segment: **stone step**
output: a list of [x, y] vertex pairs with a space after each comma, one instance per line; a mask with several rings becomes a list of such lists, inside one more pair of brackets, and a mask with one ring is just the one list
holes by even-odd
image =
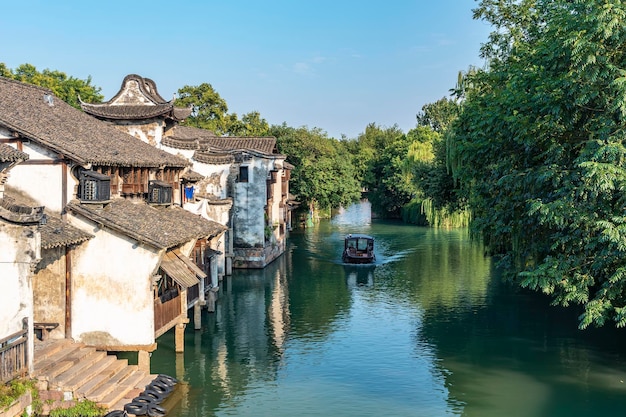
[[51, 355], [68, 346], [74, 343], [73, 341], [66, 339], [50, 339], [46, 341], [36, 340], [34, 344], [34, 355], [35, 361], [42, 361], [47, 358]]
[[111, 378], [119, 371], [127, 366], [127, 360], [114, 360], [111, 364], [96, 374], [95, 374], [83, 385], [76, 389], [76, 394], [80, 397], [90, 399], [90, 394], [95, 390], [101, 385], [105, 383]]
[[99, 352], [103, 354], [98, 360], [88, 367], [82, 372], [78, 372], [69, 379], [64, 382], [65, 391], [71, 391], [79, 396], [77, 392], [78, 388], [86, 384], [97, 374], [113, 364], [117, 359], [113, 355], [108, 355], [103, 352]]
[[125, 404], [132, 402], [132, 400], [143, 392], [146, 388], [158, 375], [152, 374], [148, 374], [142, 371], [138, 371], [139, 373], [133, 376], [133, 379], [137, 378], [134, 382], [133, 388], [127, 392], [125, 396], [118, 401], [117, 403], [110, 407], [110, 410], [123, 410]]
[[63, 373], [68, 372], [74, 367], [86, 360], [88, 361], [88, 357], [96, 352], [96, 349], [92, 347], [81, 347], [70, 352], [65, 356], [56, 362], [52, 368], [46, 371], [46, 375], [50, 383]]
[[71, 387], [71, 389], [66, 389], [70, 387], [69, 381], [73, 380], [79, 375], [88, 375], [91, 371], [88, 369], [100, 360], [101, 360], [107, 356], [105, 352], [99, 351], [91, 347], [86, 347], [81, 350], [86, 354], [79, 358], [81, 359], [71, 367], [63, 372], [50, 379], [50, 386], [52, 389], [61, 388], [65, 388], [65, 390], [73, 391], [76, 387]]
[[138, 365], [129, 365], [127, 359], [119, 359], [115, 356], [83, 344], [65, 340], [52, 340], [44, 342], [36, 342], [35, 353], [35, 371], [37, 378], [41, 381], [46, 381], [49, 389], [73, 395], [74, 400], [88, 399], [106, 407], [108, 411], [117, 410], [123, 410], [125, 404], [129, 403], [142, 392], [158, 376], [139, 370]]
[[[36, 360], [34, 364], [34, 375], [39, 379], [49, 380], [49, 373], [53, 372], [53, 370], [58, 371], [56, 368], [59, 363], [66, 357], [82, 346], [79, 344], [70, 344], [49, 355], [43, 360]], [[68, 369], [71, 365], [71, 363], [67, 362], [58, 367], [62, 369], [60, 372]]]
[[[100, 398], [94, 397], [98, 403], [108, 408], [112, 407], [122, 399], [126, 397], [128, 393], [135, 390], [134, 386], [138, 379], [146, 373], [139, 370], [135, 364], [131, 366], [129, 366], [125, 376], [121, 376], [117, 381], [112, 379], [110, 382], [112, 386], [108, 393], [104, 394]], [[101, 387], [104, 388], [106, 384]]]
[[118, 395], [117, 400], [123, 396], [124, 392], [120, 392], [118, 388], [121, 382], [130, 376], [130, 375], [134, 370], [131, 366], [127, 366], [122, 368], [103, 383], [99, 385], [97, 389], [94, 390], [88, 395], [91, 400], [99, 403], [103, 401], [103, 399], [111, 394], [116, 392], [117, 394], [112, 395]]

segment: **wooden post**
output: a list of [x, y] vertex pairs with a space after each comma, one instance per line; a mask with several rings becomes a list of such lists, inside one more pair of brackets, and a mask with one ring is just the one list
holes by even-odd
[[201, 306], [200, 302], [196, 302], [193, 307], [194, 311], [194, 329], [196, 330], [200, 330], [201, 328]]
[[215, 307], [217, 296], [217, 292], [218, 288], [214, 287], [208, 292], [207, 299], [207, 311], [210, 312], [215, 312]]
[[139, 350], [138, 353], [138, 369], [144, 371], [149, 374], [150, 372], [150, 352], [143, 350]]
[[180, 323], [176, 325], [175, 330], [175, 351], [178, 353], [183, 353], [184, 351], [184, 333], [186, 325], [184, 323]]

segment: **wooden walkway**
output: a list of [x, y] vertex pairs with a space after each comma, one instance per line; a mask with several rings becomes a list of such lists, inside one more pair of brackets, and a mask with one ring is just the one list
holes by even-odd
[[118, 359], [115, 355], [110, 355], [105, 352], [65, 339], [59, 340], [36, 341], [34, 353], [34, 376], [50, 391], [62, 391], [64, 400], [75, 400], [88, 399], [106, 407], [109, 411], [120, 410], [143, 390], [156, 376], [138, 369], [137, 365], [129, 365], [127, 360]]

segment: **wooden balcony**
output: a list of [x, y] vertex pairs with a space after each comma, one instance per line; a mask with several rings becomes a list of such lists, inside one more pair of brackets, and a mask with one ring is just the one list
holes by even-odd
[[125, 183], [123, 184], [122, 185], [122, 193], [125, 194], [134, 194], [143, 193], [147, 192], [147, 187], [140, 183]]
[[187, 300], [187, 296], [186, 291], [183, 291], [163, 302], [161, 298], [156, 298], [154, 301], [154, 313], [155, 337], [159, 337], [177, 324], [182, 319], [186, 319], [186, 314], [187, 308], [186, 304]]

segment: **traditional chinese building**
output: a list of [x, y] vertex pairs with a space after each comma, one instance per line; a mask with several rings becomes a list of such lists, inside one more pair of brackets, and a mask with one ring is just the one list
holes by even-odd
[[83, 110], [94, 117], [112, 124], [159, 149], [186, 157], [192, 165], [192, 170], [187, 172], [182, 182], [184, 208], [228, 227], [224, 248], [224, 260], [225, 270], [219, 273], [229, 274], [231, 268], [262, 268], [284, 252], [287, 233], [291, 224], [291, 213], [288, 200], [290, 174], [292, 166], [285, 161], [286, 157], [277, 152], [275, 137], [219, 137], [207, 130], [177, 125], [186, 117], [190, 115], [191, 109], [175, 107], [173, 101], [166, 101], [158, 94], [155, 83], [151, 80], [132, 74], [124, 78], [120, 91], [109, 101], [97, 104], [81, 103]]
[[[41, 276], [34, 277], [59, 283], [64, 294], [43, 291], [34, 298], [34, 310], [44, 303], [53, 306], [54, 315], [45, 318], [57, 322], [59, 331], [51, 336], [70, 338], [104, 350], [139, 352], [139, 366], [149, 369], [149, 353], [156, 348], [156, 337], [175, 327], [177, 350], [182, 351], [188, 308], [198, 310], [217, 275], [218, 246], [226, 228], [218, 223], [194, 214], [182, 208], [181, 178], [190, 161], [159, 149], [71, 107], [57, 98], [48, 90], [0, 77], [0, 142], [28, 156], [28, 162], [13, 167], [11, 186], [58, 216], [60, 222], [82, 231], [85, 235], [76, 241], [62, 239], [56, 245], [50, 240], [48, 266], [40, 268]], [[35, 287], [46, 288], [41, 281]]]

